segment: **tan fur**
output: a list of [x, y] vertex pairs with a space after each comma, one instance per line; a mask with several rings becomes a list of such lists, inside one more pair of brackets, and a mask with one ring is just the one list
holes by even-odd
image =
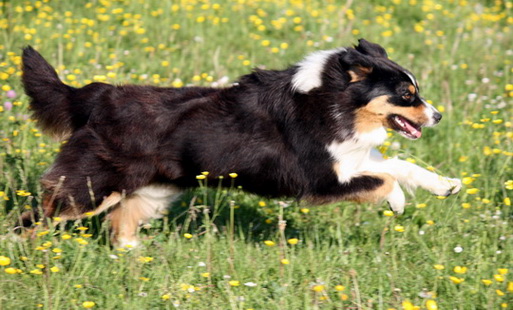
[[[326, 204], [338, 202], [341, 200], [345, 200], [352, 201], [360, 203], [378, 203], [386, 199], [386, 198], [392, 191], [394, 187], [394, 183], [396, 180], [393, 176], [387, 173], [382, 173], [362, 172], [359, 176], [372, 176], [383, 180], [383, 184], [379, 186], [372, 190], [366, 191], [361, 191], [342, 197], [338, 196], [328, 197], [325, 196], [321, 197], [313, 196], [305, 197], [305, 200], [313, 204]], [[336, 163], [333, 166], [333, 167], [338, 176], [340, 164]]]
[[370, 191], [366, 191], [358, 192], [347, 198], [350, 200], [361, 203], [363, 202], [374, 203], [378, 203], [382, 201], [392, 192], [394, 184], [396, 180], [393, 176], [387, 173], [371, 173], [367, 172], [363, 174], [366, 175], [373, 176], [382, 179], [384, 183], [380, 186]]
[[149, 185], [138, 190], [133, 194], [121, 200], [118, 206], [109, 213], [108, 217], [111, 221], [112, 237], [113, 243], [120, 246], [137, 244], [137, 231], [140, 224], [146, 223], [150, 220], [156, 218], [161, 218], [165, 213], [170, 203], [180, 192], [177, 188], [169, 186]]
[[426, 109], [424, 105], [420, 105], [416, 107], [406, 107], [396, 106], [388, 102], [389, 96], [384, 95], [375, 98], [366, 105], [356, 111], [355, 127], [357, 132], [362, 133], [369, 132], [382, 126], [389, 127], [387, 116], [393, 114], [399, 115], [420, 125], [428, 123], [429, 121], [424, 110]]
[[352, 68], [350, 69], [352, 70], [348, 70], [348, 74], [350, 75], [351, 79], [350, 81], [351, 83], [356, 82], [363, 80], [367, 77], [368, 74], [372, 72], [372, 68], [368, 68], [360, 66], [356, 66]]
[[410, 94], [415, 95], [416, 93], [416, 89], [414, 85], [409, 85], [408, 90], [412, 93]]
[[[117, 192], [113, 192], [108, 196], [107, 196], [97, 208], [91, 212], [83, 213], [78, 212], [79, 208], [78, 208], [72, 204], [73, 207], [68, 209], [68, 212], [64, 213], [55, 214], [56, 217], [59, 217], [59, 222], [63, 221], [80, 219], [88, 216], [92, 216], [97, 215], [105, 211], [114, 206], [120, 202], [122, 198], [121, 194]], [[58, 222], [54, 222], [55, 225]], [[72, 201], [72, 198], [69, 199]]]
[[341, 169], [340, 165], [341, 166], [339, 162], [335, 162], [333, 165], [333, 169], [337, 175], [338, 176], [340, 176], [341, 172], [340, 168]]
[[109, 213], [108, 218], [111, 223], [113, 244], [117, 244], [121, 241], [125, 243], [131, 242], [136, 242], [137, 238], [137, 231], [140, 223], [149, 220], [142, 206], [144, 205], [139, 196], [134, 196], [124, 200], [114, 209]]

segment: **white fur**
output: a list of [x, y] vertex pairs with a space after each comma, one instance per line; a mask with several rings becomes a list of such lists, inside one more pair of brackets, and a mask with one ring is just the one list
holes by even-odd
[[379, 173], [386, 173], [391, 175], [396, 179], [393, 189], [386, 198], [392, 210], [400, 214], [404, 212], [405, 197], [400, 185], [404, 186], [407, 190], [411, 192], [418, 187], [422, 188], [438, 196], [446, 196], [458, 193], [461, 189], [461, 180], [443, 177], [409, 162], [395, 158], [390, 159], [386, 159], [374, 147], [383, 143], [387, 136], [386, 131], [382, 128], [380, 128], [365, 134], [361, 134], [350, 140], [340, 143], [335, 142], [326, 147], [338, 165], [337, 175], [340, 183], [347, 183], [353, 178], [366, 172]]
[[406, 199], [404, 193], [399, 185], [400, 184], [396, 181], [395, 180], [392, 190], [386, 198], [385, 198], [389, 204], [390, 208], [395, 212], [399, 214], [405, 213], [404, 212], [404, 208], [406, 203]]
[[407, 71], [403, 71], [410, 79], [412, 83], [415, 87], [417, 90], [418, 92], [418, 85], [417, 81], [413, 75]]
[[424, 125], [427, 127], [433, 126], [436, 125], [437, 122], [435, 122], [434, 115], [435, 114], [439, 113], [439, 111], [429, 103], [422, 99], [422, 101], [425, 107], [426, 107], [425, 112], [426, 117], [429, 119], [428, 123]]
[[369, 159], [361, 168], [367, 171], [382, 173], [387, 173], [393, 176], [402, 186], [406, 187], [409, 191], [413, 191], [415, 188], [420, 187], [438, 196], [447, 196], [459, 192], [461, 188], [461, 181], [458, 179], [446, 178], [406, 161], [395, 158], [388, 159], [384, 159], [380, 152], [374, 149], [370, 153]]
[[307, 93], [313, 89], [322, 86], [322, 74], [324, 70], [325, 65], [330, 56], [335, 54], [347, 50], [344, 48], [335, 49], [315, 52], [307, 56], [305, 59], [298, 63], [298, 68], [292, 79], [292, 90], [302, 93]]
[[179, 189], [173, 186], [163, 185], [159, 185], [153, 184], [138, 189], [131, 195], [137, 195], [142, 203], [141, 210], [147, 219], [154, 219], [163, 217], [166, 213], [168, 208], [170, 207], [170, 203], [177, 198], [182, 193]]
[[354, 177], [358, 175], [363, 171], [361, 167], [365, 166], [365, 162], [369, 159], [371, 150], [374, 147], [383, 143], [387, 137], [386, 130], [382, 127], [368, 133], [356, 135], [353, 138], [343, 142], [342, 143], [336, 142], [331, 143], [327, 148], [332, 157], [339, 163], [340, 170], [338, 174], [339, 183], [347, 183]]

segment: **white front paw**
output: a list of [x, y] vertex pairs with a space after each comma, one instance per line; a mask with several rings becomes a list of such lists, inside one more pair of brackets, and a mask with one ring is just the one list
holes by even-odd
[[404, 193], [400, 187], [397, 181], [396, 181], [392, 190], [386, 198], [389, 204], [391, 210], [397, 213], [397, 214], [401, 214], [404, 213], [405, 201], [406, 201]]
[[452, 178], [448, 178], [440, 176], [437, 176], [436, 180], [433, 180], [433, 183], [428, 186], [427, 189], [428, 190], [435, 195], [440, 196], [447, 196], [458, 193], [461, 190], [462, 184], [460, 179]]

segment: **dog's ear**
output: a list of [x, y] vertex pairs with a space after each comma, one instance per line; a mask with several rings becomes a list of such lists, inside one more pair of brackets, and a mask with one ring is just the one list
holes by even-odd
[[350, 79], [349, 83], [360, 81], [365, 79], [372, 72], [375, 65], [374, 61], [371, 57], [356, 50], [357, 49], [349, 48], [341, 54], [339, 60], [343, 70], [349, 75]]
[[357, 51], [363, 54], [375, 57], [379, 57], [388, 58], [388, 56], [384, 48], [377, 44], [373, 43], [370, 42], [364, 39], [360, 39], [358, 45], [354, 47]]

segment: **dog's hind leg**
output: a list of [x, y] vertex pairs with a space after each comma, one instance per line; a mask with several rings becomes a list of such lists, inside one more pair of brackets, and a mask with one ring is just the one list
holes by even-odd
[[112, 240], [113, 244], [119, 247], [127, 247], [129, 248], [138, 246], [139, 242], [137, 235], [138, 229], [140, 225], [148, 222], [149, 220], [163, 217], [166, 213], [172, 201], [180, 195], [180, 190], [174, 187], [165, 185], [158, 185], [154, 184], [140, 188], [130, 195], [122, 199], [118, 206], [109, 213], [108, 218], [110, 220], [112, 232]]

